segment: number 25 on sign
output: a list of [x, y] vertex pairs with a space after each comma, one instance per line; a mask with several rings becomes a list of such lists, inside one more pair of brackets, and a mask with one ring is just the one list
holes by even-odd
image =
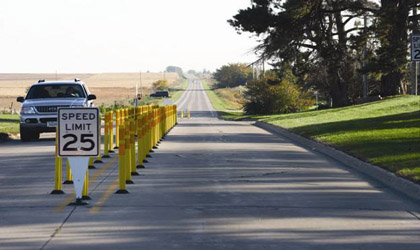
[[414, 61], [420, 61], [420, 34], [412, 34], [411, 37], [411, 60]]
[[99, 135], [98, 131], [99, 127], [99, 110], [96, 108], [60, 108], [58, 111], [58, 138], [59, 156], [97, 156], [99, 153]]

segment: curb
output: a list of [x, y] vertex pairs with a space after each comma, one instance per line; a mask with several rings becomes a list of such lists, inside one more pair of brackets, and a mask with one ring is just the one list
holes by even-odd
[[406, 195], [418, 202], [420, 202], [420, 185], [414, 183], [385, 170], [377, 166], [364, 162], [341, 151], [293, 133], [283, 128], [272, 125], [258, 120], [254, 125], [274, 134], [283, 136], [303, 146], [328, 156], [350, 168], [368, 176], [386, 186], [396, 191]]

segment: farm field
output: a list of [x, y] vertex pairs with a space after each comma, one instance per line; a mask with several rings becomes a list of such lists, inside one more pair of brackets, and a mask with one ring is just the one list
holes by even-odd
[[[40, 79], [51, 80], [70, 80], [75, 78], [79, 78], [87, 84], [92, 93], [97, 96], [96, 105], [106, 104], [107, 105], [112, 104], [115, 102], [124, 103], [128, 103], [129, 98], [134, 97], [136, 83], [140, 86], [140, 77], [139, 73], [108, 73], [88, 74], [84, 73], [80, 74], [75, 73], [69, 74], [10, 74], [4, 73], [0, 75], [0, 110], [17, 110], [20, 108], [20, 104], [16, 102], [16, 97], [25, 95], [27, 89], [34, 83]], [[142, 73], [141, 77], [144, 94], [151, 92], [152, 83], [158, 80], [163, 79], [168, 80], [169, 84], [172, 84], [179, 79], [178, 75], [175, 73]]]

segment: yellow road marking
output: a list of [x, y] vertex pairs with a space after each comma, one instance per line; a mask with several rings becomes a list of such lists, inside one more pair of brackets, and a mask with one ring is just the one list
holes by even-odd
[[61, 212], [68, 204], [74, 200], [75, 200], [75, 193], [72, 194], [67, 196], [67, 198], [57, 206], [51, 210], [54, 212]]
[[100, 198], [96, 204], [89, 210], [89, 213], [95, 213], [99, 212], [102, 206], [111, 196], [115, 191], [117, 189], [119, 182], [119, 178], [115, 179], [113, 183], [109, 186], [105, 192]]
[[102, 168], [95, 172], [90, 179], [90, 182], [93, 182], [108, 169], [115, 163], [118, 157], [113, 159], [110, 162], [106, 163], [106, 165]]
[[[108, 169], [116, 162], [117, 158], [115, 158], [110, 161], [111, 162], [107, 162], [105, 166], [94, 173], [90, 179], [89, 180], [89, 185], [92, 183], [101, 175]], [[75, 193], [74, 193], [70, 195], [63, 201], [58, 205], [51, 210], [54, 212], [60, 212], [71, 202], [75, 199]]]

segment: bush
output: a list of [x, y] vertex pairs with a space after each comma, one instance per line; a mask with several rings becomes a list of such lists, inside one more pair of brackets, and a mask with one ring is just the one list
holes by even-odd
[[282, 79], [277, 78], [274, 74], [271, 74], [260, 79], [252, 81], [247, 85], [248, 89], [245, 94], [247, 98], [247, 101], [244, 106], [244, 110], [246, 114], [266, 114], [289, 113], [301, 111], [307, 109], [315, 103], [311, 98], [309, 93], [299, 88], [293, 81], [287, 77], [283, 77]]
[[158, 90], [168, 90], [169, 88], [168, 81], [166, 80], [159, 80], [153, 83], [153, 88], [155, 91]]

